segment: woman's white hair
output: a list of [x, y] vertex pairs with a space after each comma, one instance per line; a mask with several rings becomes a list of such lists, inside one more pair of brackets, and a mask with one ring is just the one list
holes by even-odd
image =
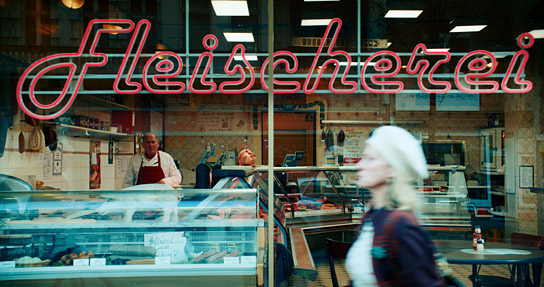
[[401, 173], [397, 172], [397, 176], [392, 178], [386, 182], [388, 183], [387, 190], [387, 195], [386, 208], [391, 209], [411, 210], [416, 214], [420, 212], [421, 204], [421, 199], [419, 195], [416, 191], [413, 185], [413, 180], [409, 177]]

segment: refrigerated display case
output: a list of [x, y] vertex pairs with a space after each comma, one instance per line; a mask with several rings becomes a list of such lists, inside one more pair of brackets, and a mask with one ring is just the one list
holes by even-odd
[[[365, 210], [367, 203], [371, 198], [370, 192], [364, 188], [357, 186], [357, 170], [355, 166], [327, 166], [323, 167], [274, 167], [276, 185], [274, 189], [276, 195], [283, 203], [286, 208], [286, 223], [287, 227], [304, 222], [310, 224], [314, 223], [335, 221], [339, 223], [358, 221]], [[469, 231], [471, 224], [470, 202], [467, 198], [467, 186], [464, 174], [465, 166], [428, 166], [429, 178], [418, 182], [415, 187], [422, 203], [421, 221], [425, 228], [455, 231]], [[267, 179], [267, 170], [258, 168], [260, 178]]]
[[258, 217], [258, 193], [256, 189], [168, 189], [163, 187], [137, 190], [43, 191], [20, 192], [0, 191], [0, 285], [29, 286], [58, 286], [60, 281], [67, 286], [81, 284], [92, 286], [106, 282], [117, 285], [179, 285], [180, 280], [195, 286], [262, 286], [265, 282], [264, 275], [266, 247], [265, 222]]

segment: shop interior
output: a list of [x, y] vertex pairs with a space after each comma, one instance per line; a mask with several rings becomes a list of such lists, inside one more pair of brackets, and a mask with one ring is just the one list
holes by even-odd
[[[104, 265], [135, 265], [127, 274], [161, 272], [154, 249], [114, 249], [139, 244], [145, 240], [168, 240], [167, 233], [181, 233], [182, 255], [162, 254], [183, 268], [166, 271], [165, 281], [174, 271], [191, 280], [209, 286], [227, 278], [232, 286], [267, 286], [268, 247], [266, 218], [273, 217], [276, 248], [292, 255], [274, 263], [292, 265], [292, 272], [275, 272], [275, 282], [301, 281], [323, 285], [320, 266], [327, 266], [327, 238], [351, 243], [371, 198], [369, 192], [357, 185], [356, 164], [371, 132], [382, 125], [397, 125], [411, 132], [423, 145], [430, 177], [413, 183], [422, 201], [421, 224], [435, 240], [471, 241], [475, 226], [480, 226], [486, 242], [511, 243], [518, 235], [538, 242], [544, 235], [544, 124], [542, 96], [543, 36], [535, 36], [530, 44], [517, 40], [521, 34], [544, 28], [542, 1], [526, 1], [522, 5], [508, 1], [401, 1], [397, 0], [275, 1], [272, 14], [268, 1], [230, 1], [247, 3], [247, 15], [222, 16], [217, 1], [42, 1], [0, 1], [1, 19], [0, 56], [2, 122], [0, 170], [0, 262], [28, 256], [42, 258], [32, 273], [1, 269], [11, 280], [31, 285], [42, 278], [88, 278], [83, 268], [66, 276], [64, 268], [53, 272], [44, 266], [74, 266], [75, 259], [104, 259]], [[182, 183], [154, 197], [152, 191], [130, 191], [122, 188], [129, 158], [143, 151], [143, 136], [148, 131], [158, 135], [160, 150], [172, 155], [183, 177]], [[420, 79], [411, 59], [421, 57], [435, 66], [439, 61], [436, 54], [419, 55], [415, 48], [420, 44], [452, 57], [434, 71], [452, 90], [427, 93], [421, 87], [440, 86], [429, 79]], [[473, 70], [489, 72], [483, 79], [498, 82], [498, 88], [490, 92], [489, 86], [457, 79], [472, 70], [460, 64], [469, 52], [487, 50]], [[62, 54], [74, 68], [75, 78], [67, 78], [72, 66], [63, 65], [38, 76], [40, 65], [31, 66], [50, 56]], [[275, 93], [269, 95], [269, 46], [285, 60], [274, 66]], [[391, 72], [386, 63], [399, 65], [388, 86], [367, 80], [374, 74]], [[412, 9], [424, 11], [417, 18], [388, 18], [387, 10]], [[514, 66], [518, 51], [526, 51], [528, 56], [516, 82]], [[243, 165], [237, 156], [246, 148], [256, 155], [254, 165]], [[450, 32], [460, 25], [483, 25], [478, 32]], [[228, 32], [251, 33], [252, 40], [229, 40]], [[186, 267], [202, 261], [205, 252], [209, 263], [200, 271]], [[122, 285], [114, 270], [101, 267], [106, 277]], [[304, 24], [307, 19], [328, 19], [327, 24]], [[222, 264], [227, 257], [236, 257], [236, 267]], [[269, 15], [273, 15], [274, 37], [268, 33]], [[371, 59], [378, 51], [393, 51], [389, 54]], [[104, 31], [93, 47], [90, 39]], [[274, 194], [274, 207], [267, 204], [269, 195]], [[147, 73], [172, 77], [145, 78]], [[151, 284], [155, 276], [136, 283]], [[92, 52], [108, 54], [107, 61]], [[273, 141], [273, 163], [268, 159]], [[67, 90], [65, 99], [57, 96]], [[47, 220], [44, 226], [35, 220]]]

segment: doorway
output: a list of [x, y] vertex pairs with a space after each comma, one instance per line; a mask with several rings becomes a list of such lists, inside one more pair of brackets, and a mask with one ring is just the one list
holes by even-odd
[[[288, 112], [274, 112], [274, 166], [280, 166], [283, 162], [287, 154], [294, 154], [298, 151], [304, 151], [303, 159], [298, 164], [298, 166], [316, 166], [316, 155], [315, 151], [316, 139], [316, 111], [290, 111]], [[268, 112], [261, 113], [262, 120], [263, 146], [262, 161], [264, 165], [268, 165]]]

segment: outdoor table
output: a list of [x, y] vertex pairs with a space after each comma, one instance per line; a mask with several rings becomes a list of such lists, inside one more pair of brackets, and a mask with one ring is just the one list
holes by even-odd
[[[435, 240], [436, 248], [440, 251], [450, 264], [468, 264], [472, 265], [472, 278], [473, 286], [478, 279], [479, 266], [484, 265], [490, 265], [511, 264], [517, 267], [517, 287], [524, 287], [526, 278], [528, 278], [529, 264], [532, 264], [534, 286], [540, 286], [541, 275], [544, 258], [544, 251], [531, 247], [506, 243], [486, 242], [484, 252], [478, 252], [473, 249], [472, 241], [450, 240]], [[514, 279], [513, 273], [510, 278]]]

